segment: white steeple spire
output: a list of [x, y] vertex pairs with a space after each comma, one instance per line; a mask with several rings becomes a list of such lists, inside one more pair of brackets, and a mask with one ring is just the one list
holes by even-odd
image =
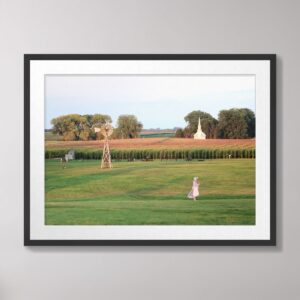
[[200, 116], [199, 117], [198, 126], [198, 130], [196, 131], [202, 131], [201, 127]]
[[198, 127], [197, 131], [194, 135], [194, 139], [202, 139], [200, 140], [206, 139], [206, 134], [202, 131], [200, 117], [199, 115]]

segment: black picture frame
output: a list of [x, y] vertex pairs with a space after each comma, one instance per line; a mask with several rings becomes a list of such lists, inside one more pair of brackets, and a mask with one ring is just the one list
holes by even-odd
[[[24, 245], [27, 246], [275, 246], [276, 244], [276, 54], [25, 54], [24, 57]], [[270, 157], [270, 240], [68, 240], [39, 240], [31, 239], [30, 234], [30, 133], [30, 62], [35, 60], [266, 60], [270, 61], [270, 148]]]

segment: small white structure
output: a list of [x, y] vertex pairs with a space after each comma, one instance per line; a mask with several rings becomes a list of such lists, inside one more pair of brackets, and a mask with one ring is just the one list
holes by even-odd
[[194, 135], [194, 139], [202, 140], [206, 139], [206, 134], [202, 131], [201, 127], [200, 116], [199, 119], [197, 132]]
[[75, 151], [74, 150], [70, 150], [66, 155], [65, 153], [65, 159], [68, 163], [69, 160], [74, 160], [75, 158]]
[[60, 159], [60, 161], [62, 165], [63, 169], [65, 169], [69, 160], [74, 160], [75, 158], [75, 152], [74, 150], [70, 150], [66, 155], [65, 153], [65, 156]]

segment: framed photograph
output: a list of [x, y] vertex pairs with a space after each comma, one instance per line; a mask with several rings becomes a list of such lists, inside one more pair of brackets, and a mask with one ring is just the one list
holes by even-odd
[[190, 55], [135, 55], [107, 55], [25, 54], [24, 59], [25, 162], [24, 245], [258, 245], [276, 245], [276, 54]]

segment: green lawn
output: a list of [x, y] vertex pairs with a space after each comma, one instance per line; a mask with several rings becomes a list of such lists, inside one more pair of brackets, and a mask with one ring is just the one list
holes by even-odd
[[[189, 162], [183, 161], [119, 162], [113, 162], [113, 169], [100, 170], [100, 162], [95, 160], [83, 161], [72, 161], [68, 163], [67, 168], [63, 170], [58, 160], [46, 160], [46, 179], [45, 183], [46, 199], [46, 204], [45, 216], [47, 225], [150, 225], [230, 225], [255, 224], [255, 159], [214, 159], [216, 160], [196, 161]], [[196, 202], [189, 200], [186, 196], [191, 188], [193, 176], [198, 176], [200, 181], [200, 196]]]

